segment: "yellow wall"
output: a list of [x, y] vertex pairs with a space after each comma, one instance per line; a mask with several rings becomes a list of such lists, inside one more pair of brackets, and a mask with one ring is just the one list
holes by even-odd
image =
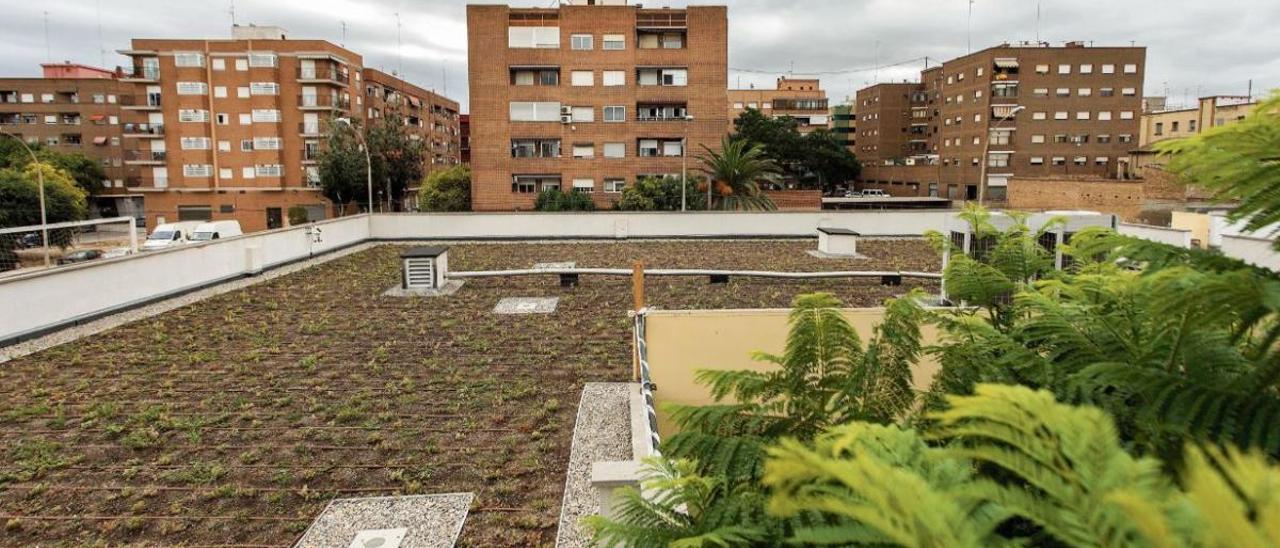
[[[768, 364], [751, 360], [751, 354], [757, 350], [777, 355], [783, 353], [788, 327], [788, 309], [764, 310], [651, 311], [647, 314], [646, 333], [651, 379], [657, 388], [654, 394], [659, 413], [659, 432], [665, 438], [675, 431], [662, 410], [667, 402], [697, 406], [712, 403], [707, 390], [693, 380], [695, 371], [704, 369], [725, 370], [767, 370], [773, 368]], [[883, 317], [883, 308], [845, 309], [844, 314], [865, 344], [872, 334], [872, 329]], [[931, 358], [918, 365], [913, 372], [915, 388], [922, 390], [928, 387], [939, 366]], [[929, 325], [921, 329], [925, 345], [937, 341], [937, 331]]]
[[1174, 211], [1172, 214], [1171, 227], [1177, 229], [1187, 230], [1191, 231], [1191, 236], [1193, 240], [1198, 240], [1201, 248], [1208, 248], [1210, 241], [1210, 231], [1211, 219], [1209, 215], [1200, 213]]

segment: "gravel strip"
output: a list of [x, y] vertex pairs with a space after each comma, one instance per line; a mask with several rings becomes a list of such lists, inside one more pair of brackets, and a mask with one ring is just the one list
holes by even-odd
[[471, 492], [450, 494], [347, 499], [334, 499], [313, 523], [295, 546], [299, 548], [347, 548], [358, 532], [365, 530], [405, 529], [399, 548], [446, 548], [453, 547], [460, 533], [474, 496]]
[[627, 383], [588, 383], [584, 385], [573, 435], [556, 545], [560, 548], [574, 548], [591, 546], [589, 533], [580, 526], [581, 518], [598, 513], [598, 501], [590, 479], [592, 463], [604, 461], [625, 461], [633, 458], [632, 453], [629, 398], [631, 385]]
[[293, 263], [286, 266], [265, 271], [259, 275], [241, 278], [101, 318], [81, 325], [70, 327], [30, 340], [0, 348], [0, 363], [83, 338], [135, 321], [152, 317], [174, 309], [194, 303], [209, 297], [229, 292], [283, 276], [326, 262], [385, 244], [369, 242]]

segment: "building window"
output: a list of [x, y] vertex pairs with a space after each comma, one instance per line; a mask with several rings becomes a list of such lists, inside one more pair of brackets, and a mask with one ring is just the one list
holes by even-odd
[[603, 180], [604, 185], [603, 187], [605, 193], [621, 193], [626, 186], [625, 179], [615, 178], [607, 178]]
[[205, 110], [193, 109], [179, 109], [178, 113], [180, 122], [207, 122], [209, 113]]
[[603, 156], [606, 158], [625, 158], [626, 147], [625, 143], [605, 143], [603, 146]]
[[1196, 120], [1189, 120], [1188, 123], [1188, 131], [1193, 133], [1196, 132], [1197, 122]]
[[241, 139], [241, 151], [246, 152], [250, 152], [254, 150], [254, 144], [253, 139]]
[[1047, 115], [1046, 113], [1041, 111], [1042, 112], [1034, 112], [1032, 116], [1033, 120], [1045, 120], [1047, 119]]
[[1046, 64], [1037, 64], [1034, 71], [1038, 74], [1048, 74], [1050, 71], [1050, 66]]
[[1077, 88], [1077, 96], [1084, 97], [1088, 97], [1092, 95], [1092, 88]]
[[1111, 135], [1098, 135], [1096, 139], [1097, 139], [1097, 143], [1102, 144], [1107, 144], [1111, 143]]
[[556, 139], [521, 139], [511, 141], [512, 158], [556, 158], [560, 156], [560, 140]]
[[1156, 122], [1154, 126], [1154, 135], [1159, 136], [1163, 135], [1163, 130], [1164, 126], [1163, 122]]
[[544, 86], [555, 86], [559, 85], [559, 70], [555, 68], [545, 68], [543, 69], [521, 69], [513, 70], [511, 74], [511, 84], [519, 86], [531, 86], [535, 85]]
[[594, 86], [594, 71], [571, 71], [571, 86]]
[[552, 49], [560, 47], [560, 29], [556, 27], [509, 27], [509, 48], [529, 48]]
[[252, 109], [251, 114], [252, 122], [257, 123], [278, 123], [280, 120], [280, 111], [272, 109]]
[[1093, 74], [1093, 64], [1081, 64], [1079, 70], [1080, 74]]
[[1044, 165], [1044, 157], [1035, 156], [1030, 158], [1029, 161], [1030, 165]]
[[594, 122], [594, 108], [587, 106], [574, 106], [572, 109], [572, 121], [576, 123], [578, 122], [589, 123]]
[[1057, 97], [1070, 97], [1070, 88], [1057, 88], [1056, 93]]
[[602, 84], [607, 87], [620, 86], [625, 86], [625, 71], [602, 71]]
[[1118, 137], [1118, 143], [1132, 143], [1132, 135], [1126, 134], [1119, 134]]
[[1089, 159], [1085, 156], [1077, 156], [1073, 158], [1073, 163], [1077, 166], [1085, 166]]
[[251, 82], [250, 87], [250, 95], [279, 95], [279, 84], [272, 82]]
[[182, 137], [180, 140], [181, 149], [186, 150], [206, 150], [210, 149], [211, 141], [208, 137]]
[[281, 150], [282, 146], [282, 140], [278, 137], [255, 137], [253, 140], [253, 150]]
[[246, 86], [237, 87], [237, 97], [239, 98], [246, 99], [250, 97], [250, 88]]
[[1099, 111], [1098, 114], [1097, 119], [1101, 121], [1108, 121], [1112, 119], [1112, 111]]
[[178, 67], [204, 67], [204, 56], [199, 53], [174, 53], [174, 64]]
[[211, 64], [212, 70], [218, 71], [222, 71], [226, 69], [225, 59], [221, 58], [215, 58], [211, 60]]
[[1123, 68], [1124, 74], [1137, 74], [1138, 69], [1136, 64], [1125, 64]]
[[278, 60], [277, 55], [270, 53], [248, 53], [248, 64], [250, 67], [269, 68], [275, 68], [278, 64]]
[[625, 108], [624, 106], [603, 106], [604, 122], [626, 122]]
[[655, 157], [659, 156], [659, 141], [655, 139], [643, 139], [638, 142], [638, 155], [641, 157]]
[[560, 121], [561, 111], [561, 105], [557, 102], [511, 102], [509, 108], [510, 120], [514, 122], [549, 122]]
[[1037, 135], [1031, 135], [1031, 143], [1036, 144], [1043, 144], [1045, 141], [1045, 135], [1041, 134]]
[[602, 49], [611, 51], [624, 50], [625, 48], [625, 35], [619, 34], [606, 34], [602, 36]]
[[573, 158], [580, 159], [593, 159], [595, 150], [593, 144], [573, 144]]
[[1054, 142], [1059, 144], [1068, 143], [1069, 139], [1068, 135], [1064, 134], [1056, 134], [1054, 137]]
[[1051, 161], [1052, 165], [1057, 166], [1066, 166], [1066, 161], [1065, 157], [1053, 157]]
[[1131, 87], [1127, 88], [1122, 88], [1122, 95], [1127, 96], [1135, 96], [1136, 94], [1136, 89]]
[[1125, 120], [1130, 120], [1134, 118], [1134, 111], [1120, 111], [1120, 119]]
[[589, 34], [573, 34], [571, 37], [571, 50], [591, 50], [594, 48], [593, 43], [593, 36]]
[[514, 175], [512, 179], [512, 192], [529, 194], [538, 192], [540, 190], [555, 189], [559, 189], [561, 181], [559, 176], [549, 175]]
[[1067, 120], [1069, 117], [1068, 112], [1064, 111], [1058, 111], [1054, 113], [1054, 120]]
[[1033, 96], [1040, 98], [1048, 97], [1049, 93], [1048, 88], [1034, 88], [1033, 91]]
[[283, 169], [281, 164], [264, 164], [264, 165], [255, 165], [255, 174], [259, 177], [281, 177]]
[[1103, 97], [1110, 97], [1114, 96], [1115, 92], [1114, 93], [1114, 88], [1108, 88], [1099, 88], [1099, 95]]
[[242, 113], [238, 115], [239, 123], [241, 125], [248, 125], [252, 124], [252, 119], [250, 114], [246, 113]]
[[1071, 74], [1071, 65], [1067, 64], [1059, 64], [1058, 67], [1058, 74], [1063, 75], [1067, 75]]
[[1106, 166], [1109, 162], [1109, 157], [1095, 157], [1095, 164], [1099, 166]]
[[185, 177], [208, 177], [212, 176], [212, 166], [207, 164], [185, 164], [183, 167], [183, 173]]
[[1101, 74], [1115, 74], [1115, 64], [1102, 64], [1101, 67]]
[[1091, 119], [1091, 114], [1087, 111], [1078, 111], [1076, 114], [1076, 120], [1087, 120]]
[[1010, 162], [1011, 154], [1007, 153], [991, 153], [988, 158], [988, 167], [1008, 167]]
[[256, 178], [256, 173], [254, 167], [242, 167], [242, 179], [252, 179]]
[[203, 82], [177, 82], [176, 87], [178, 95], [203, 95], [207, 94], [207, 84]]
[[573, 179], [572, 184], [572, 190], [577, 192], [588, 193], [594, 193], [594, 179]]

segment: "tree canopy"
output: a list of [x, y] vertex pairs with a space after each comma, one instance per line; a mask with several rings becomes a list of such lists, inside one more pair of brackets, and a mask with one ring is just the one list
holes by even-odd
[[428, 174], [421, 184], [418, 196], [421, 211], [450, 212], [471, 211], [471, 169], [465, 165], [458, 165], [442, 170], [438, 170]]
[[805, 187], [829, 190], [835, 186], [856, 179], [860, 171], [860, 165], [855, 156], [828, 130], [820, 128], [808, 134], [801, 134], [796, 121], [789, 117], [769, 117], [754, 109], [747, 109], [735, 120], [733, 138], [762, 146], [766, 157], [774, 161], [785, 176]]
[[[102, 190], [106, 174], [100, 162], [79, 153], [66, 153], [53, 150], [38, 143], [28, 144], [40, 161], [62, 170], [73, 179], [77, 186], [88, 195], [96, 194]], [[21, 144], [10, 138], [0, 138], [0, 169], [13, 167], [24, 168], [31, 163], [31, 157]]]

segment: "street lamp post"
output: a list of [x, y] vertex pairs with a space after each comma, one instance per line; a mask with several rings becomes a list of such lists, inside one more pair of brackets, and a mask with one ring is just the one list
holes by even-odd
[[1011, 110], [1005, 115], [995, 122], [988, 130], [980, 160], [980, 169], [979, 192], [978, 201], [979, 205], [984, 205], [985, 201], [987, 184], [987, 174], [989, 162], [989, 153], [992, 130], [998, 129], [999, 125], [1026, 108], [1023, 106], [1017, 106]]
[[335, 122], [348, 126], [356, 136], [359, 143], [366, 157], [367, 193], [367, 201], [369, 209], [369, 214], [372, 214], [374, 205], [373, 196], [373, 187], [371, 163], [371, 154], [366, 141], [362, 133], [354, 126], [349, 118], [336, 118]]
[[15, 135], [4, 130], [0, 130], [0, 134], [6, 135], [14, 139], [26, 150], [31, 157], [37, 176], [40, 213], [44, 264], [47, 268], [51, 265], [47, 224], [47, 215], [45, 197], [45, 187], [43, 175], [43, 170], [37, 157], [34, 152], [22, 139]]
[[[692, 116], [686, 115], [684, 118], [684, 133], [682, 141], [682, 173], [681, 212], [687, 211], [687, 185], [688, 181], [687, 176], [688, 140], [688, 129], [689, 125], [693, 120]], [[708, 202], [708, 209], [710, 209], [710, 202]]]

